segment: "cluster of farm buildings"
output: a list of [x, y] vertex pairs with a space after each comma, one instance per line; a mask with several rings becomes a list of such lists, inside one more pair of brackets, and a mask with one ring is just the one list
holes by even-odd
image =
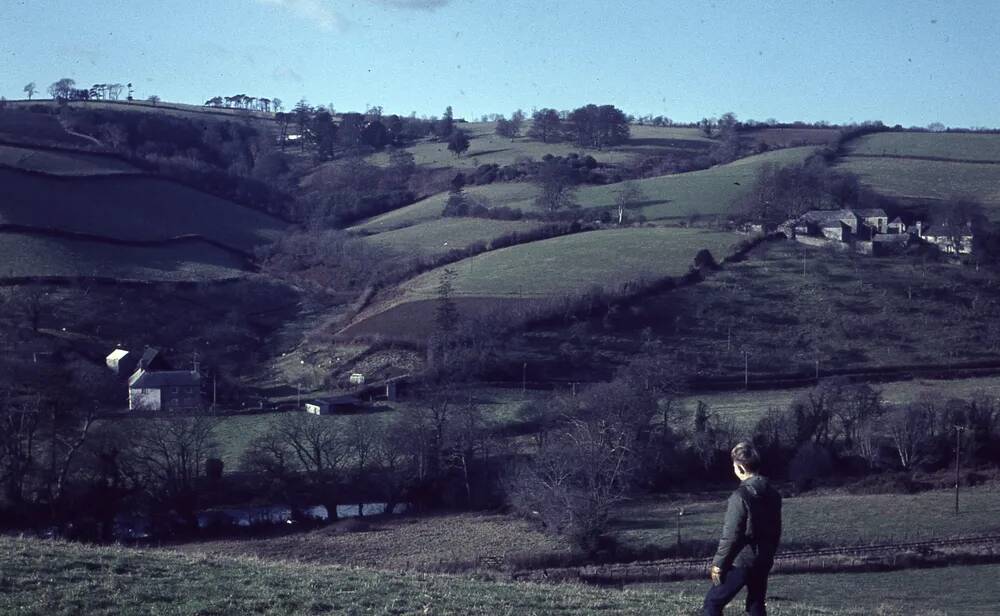
[[899, 216], [890, 221], [885, 211], [880, 208], [862, 209], [812, 210], [779, 226], [777, 230], [788, 237], [810, 245], [834, 244], [844, 247], [849, 247], [866, 254], [880, 255], [898, 253], [911, 244], [921, 242], [936, 246], [943, 252], [953, 254], [971, 254], [973, 247], [974, 235], [971, 222], [956, 226], [943, 223], [928, 224], [919, 220], [908, 226]]
[[[206, 406], [202, 388], [202, 379], [196, 360], [191, 370], [176, 370], [170, 366], [158, 349], [148, 347], [140, 354], [117, 348], [106, 357], [106, 366], [122, 378], [127, 378], [129, 411], [155, 411], [167, 413], [188, 413], [203, 410]], [[366, 385], [365, 375], [353, 372], [347, 380], [355, 391], [297, 401], [295, 408], [317, 416], [354, 410], [363, 406], [362, 395], [372, 398], [396, 399], [398, 388], [405, 383], [405, 377], [390, 378], [378, 383]]]

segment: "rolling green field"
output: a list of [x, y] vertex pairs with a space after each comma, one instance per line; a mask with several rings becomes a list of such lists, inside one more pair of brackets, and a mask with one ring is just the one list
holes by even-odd
[[542, 223], [535, 221], [507, 221], [478, 218], [461, 218], [449, 217], [430, 220], [426, 222], [365, 237], [367, 243], [396, 252], [407, 257], [422, 256], [438, 256], [453, 250], [461, 250], [476, 242], [488, 242], [495, 238], [515, 232], [522, 233], [541, 227]]
[[[238, 615], [249, 614], [431, 614], [438, 615], [537, 616], [554, 614], [679, 616], [695, 613], [701, 603], [698, 597], [653, 591], [611, 590], [562, 585], [498, 582], [443, 575], [380, 572], [368, 569], [269, 562], [258, 559], [179, 554], [165, 551], [93, 547], [41, 540], [2, 538], [0, 542], [2, 573], [0, 577], [0, 613], [57, 616], [75, 614], [129, 616], [136, 614], [185, 615], [189, 614]], [[851, 616], [865, 612], [813, 608], [792, 602], [776, 601], [770, 610], [777, 616]]]
[[[459, 123], [455, 127], [466, 132], [470, 139], [470, 147], [462, 156], [457, 157], [447, 149], [447, 143], [435, 140], [424, 140], [406, 148], [414, 157], [416, 164], [431, 167], [460, 168], [472, 168], [485, 164], [509, 165], [522, 157], [541, 159], [544, 155], [565, 156], [571, 153], [593, 156], [600, 163], [615, 163], [642, 155], [677, 153], [689, 154], [707, 151], [713, 142], [702, 135], [698, 129], [690, 128], [631, 126], [631, 138], [628, 143], [602, 150], [583, 149], [571, 142], [546, 143], [522, 136], [512, 140], [495, 134], [495, 123]], [[374, 164], [388, 165], [388, 154], [380, 153], [369, 158]]]
[[0, 278], [38, 276], [114, 278], [124, 280], [161, 281], [203, 281], [225, 279], [241, 276], [246, 268], [242, 258], [222, 249], [202, 242], [188, 242], [159, 246], [132, 246], [108, 244], [97, 241], [64, 237], [55, 237], [0, 231]]
[[956, 197], [973, 197], [985, 205], [994, 219], [1000, 217], [1000, 135], [964, 133], [900, 133], [892, 132], [864, 136], [849, 143], [847, 155], [839, 160], [835, 168], [857, 174], [866, 185], [887, 195], [909, 199], [944, 200]]
[[[595, 285], [614, 290], [627, 282], [645, 278], [652, 279], [685, 274], [691, 268], [695, 254], [705, 247], [719, 260], [728, 255], [739, 236], [732, 233], [695, 229], [658, 227], [611, 229], [573, 234], [487, 252], [446, 267], [454, 270], [457, 275], [453, 283], [455, 296], [495, 297], [500, 296], [535, 297], [556, 297], [585, 291]], [[438, 268], [416, 277], [404, 285], [408, 298], [435, 297], [440, 277], [445, 268]]]
[[[440, 218], [449, 194], [443, 191], [412, 204], [372, 218], [349, 229], [350, 231], [366, 233], [378, 233], [401, 228]], [[484, 204], [493, 207], [508, 205], [534, 210], [533, 200], [538, 190], [533, 184], [523, 182], [497, 183], [481, 186], [472, 186], [465, 189], [466, 194], [473, 198], [482, 200]]]
[[[632, 210], [633, 215], [643, 214], [648, 220], [668, 220], [700, 215], [728, 214], [734, 199], [751, 187], [758, 169], [767, 163], [780, 165], [801, 163], [816, 150], [813, 146], [775, 150], [704, 170], [637, 180], [635, 184], [643, 191], [644, 197], [639, 207]], [[446, 201], [448, 194], [442, 193], [376, 217], [352, 228], [356, 231], [373, 232], [398, 228], [439, 217]], [[489, 206], [505, 206], [530, 211], [538, 211], [534, 201], [537, 191], [536, 185], [526, 182], [517, 182], [468, 187], [465, 191], [470, 195], [480, 198]], [[582, 186], [576, 193], [576, 201], [584, 208], [614, 208], [615, 193], [622, 187], [618, 184], [597, 186]]]
[[78, 153], [60, 152], [10, 146], [0, 145], [0, 164], [30, 171], [36, 171], [55, 175], [76, 176], [125, 174], [139, 172], [136, 168], [123, 161], [110, 157]]
[[[895, 615], [962, 616], [994, 616], [1000, 603], [1000, 584], [995, 583], [1000, 573], [1000, 565], [985, 564], [926, 569], [913, 569], [901, 571], [827, 574], [787, 575], [776, 574], [770, 577], [768, 589], [768, 607], [785, 601], [800, 602], [832, 609], [865, 609], [869, 614], [885, 616]], [[672, 596], [699, 598], [706, 592], [706, 581], [691, 581], [641, 585], [644, 590], [658, 590]], [[742, 594], [733, 603], [742, 604]]]
[[850, 142], [847, 155], [892, 156], [946, 159], [964, 161], [1000, 162], [1000, 134], [905, 132], [885, 132], [863, 136]]
[[[843, 495], [804, 495], [784, 498], [782, 544], [788, 550], [811, 545], [846, 545], [914, 541], [963, 535], [989, 534], [1000, 531], [1000, 493], [995, 486], [963, 487], [961, 498], [961, 514], [954, 514], [954, 491], [936, 490], [912, 494]], [[715, 500], [709, 500], [703, 495], [685, 499], [654, 498], [637, 500], [621, 509], [614, 522], [616, 537], [627, 545], [669, 547], [676, 544], [677, 510], [683, 507], [682, 540], [711, 547], [718, 542], [728, 493], [719, 493]]]
[[840, 160], [835, 169], [857, 174], [865, 184], [882, 193], [901, 198], [943, 200], [958, 196], [973, 196], [990, 209], [992, 218], [1000, 217], [1000, 164], [986, 164], [916, 159], [849, 156]]
[[[772, 408], [786, 410], [793, 400], [809, 392], [810, 388], [737, 392], [706, 393], [686, 397], [683, 402], [686, 411], [693, 412], [700, 400], [708, 405], [710, 411], [722, 417], [734, 418], [740, 427], [749, 429]], [[902, 405], [919, 400], [923, 396], [940, 396], [944, 399], [955, 398], [970, 399], [977, 391], [1000, 397], [1000, 377], [978, 377], [953, 380], [940, 380], [922, 379], [881, 383], [872, 383], [872, 387], [881, 392], [881, 401], [891, 405]]]
[[[812, 145], [773, 151], [737, 160], [731, 163], [699, 171], [643, 179], [635, 182], [644, 194], [643, 206], [632, 210], [633, 214], [641, 214], [650, 220], [667, 220], [696, 216], [725, 215], [729, 213], [734, 199], [752, 187], [757, 171], [765, 164], [785, 165], [801, 163], [816, 150]], [[620, 185], [586, 186], [578, 192], [578, 199], [582, 206], [613, 208], [616, 191], [620, 189]]]
[[[427, 272], [401, 285], [398, 293], [389, 300], [376, 304], [361, 314], [342, 334], [372, 333], [370, 327], [362, 327], [363, 322], [376, 315], [392, 329], [398, 318], [385, 312], [400, 310], [403, 305], [435, 300], [441, 275], [446, 268], [456, 273], [453, 285], [455, 299], [486, 304], [475, 308], [476, 313], [494, 306], [496, 300], [533, 301], [551, 301], [561, 297], [578, 295], [596, 287], [614, 291], [631, 282], [681, 276], [689, 271], [696, 253], [706, 247], [718, 261], [728, 255], [739, 236], [732, 233], [692, 229], [659, 227], [613, 229], [578, 233], [491, 251]], [[430, 308], [412, 312], [405, 320], [412, 332], [424, 331], [430, 324], [426, 317], [434, 311]]]
[[0, 169], [0, 185], [4, 185], [5, 195], [0, 204], [0, 219], [7, 223], [85, 233], [126, 240], [160, 240], [188, 234], [199, 235], [237, 249], [248, 251], [257, 245], [271, 240], [286, 226], [282, 221], [263, 213], [173, 182], [147, 177], [120, 176], [88, 178], [48, 178]]

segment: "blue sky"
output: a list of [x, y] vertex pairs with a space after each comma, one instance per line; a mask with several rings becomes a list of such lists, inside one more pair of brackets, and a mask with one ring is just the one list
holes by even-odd
[[34, 80], [42, 91], [57, 78], [71, 77], [81, 84], [133, 81], [137, 96], [198, 103], [214, 95], [245, 94], [281, 98], [287, 106], [303, 97], [313, 104], [333, 104], [337, 110], [359, 110], [378, 103], [389, 113], [439, 114], [449, 104], [460, 118], [537, 107], [572, 108], [589, 102], [614, 104], [633, 114], [654, 113], [687, 122], [733, 110], [740, 118], [844, 122], [876, 119], [905, 125], [1000, 126], [1000, 3], [996, 1], [701, 2], [566, 0], [0, 0], [0, 95], [21, 99], [23, 85]]

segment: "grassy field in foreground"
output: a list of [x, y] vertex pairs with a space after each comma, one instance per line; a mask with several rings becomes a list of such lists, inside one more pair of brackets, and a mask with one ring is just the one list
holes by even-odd
[[[515, 616], [562, 614], [598, 615], [607, 614], [678, 616], [696, 613], [701, 600], [693, 596], [653, 591], [605, 590], [577, 586], [495, 582], [443, 575], [386, 573], [365, 569], [266, 562], [258, 559], [176, 554], [164, 551], [92, 547], [40, 540], [1, 538], [0, 543], [0, 613], [56, 616], [85, 613], [89, 615], [176, 614], [242, 615], [247, 614], [407, 614]], [[806, 608], [793, 603], [775, 602], [771, 612], [778, 616], [860, 614], [856, 612]]]
[[[794, 575], [775, 575], [770, 577], [768, 592], [768, 608], [786, 601], [807, 603], [833, 609], [864, 609], [870, 614], [889, 614], [957, 616], [996, 616], [1000, 603], [1000, 584], [995, 583], [1000, 573], [1000, 565], [988, 564], [885, 572]], [[707, 591], [707, 583], [699, 580], [658, 584], [642, 585], [643, 590], [657, 590], [673, 596], [699, 598]], [[744, 599], [742, 593], [734, 602], [740, 605]]]
[[[782, 546], [787, 549], [818, 544], [829, 545], [848, 545], [862, 543], [912, 541], [961, 535], [997, 533], [1000, 529], [1000, 491], [995, 485], [964, 488], [961, 497], [961, 514], [954, 514], [954, 491], [936, 490], [913, 494], [841, 495], [806, 495], [784, 498]], [[710, 501], [701, 496], [691, 499], [652, 498], [639, 500], [622, 508], [614, 523], [616, 537], [622, 542], [633, 547], [652, 546], [667, 548], [676, 544], [677, 510], [683, 506], [682, 537], [685, 542], [703, 546], [711, 553], [718, 540], [728, 493], [720, 493], [716, 499]]]
[[897, 158], [847, 156], [838, 162], [836, 169], [857, 174], [863, 183], [880, 192], [903, 198], [947, 199], [957, 196], [970, 196], [980, 200], [987, 207], [992, 218], [1000, 217], [1000, 164], [988, 164]]
[[863, 136], [850, 142], [848, 148], [849, 154], [873, 156], [891, 156], [996, 162], [1000, 162], [1000, 134], [952, 133], [934, 133], [886, 132]]
[[[736, 392], [704, 393], [687, 397], [683, 400], [684, 408], [692, 414], [700, 401], [708, 405], [710, 412], [735, 419], [740, 427], [749, 429], [772, 408], [783, 410], [788, 408], [789, 404], [798, 397], [807, 394], [812, 388], [795, 388], [789, 389]], [[1000, 398], [1000, 377], [977, 377], [964, 379], [948, 380], [920, 379], [871, 384], [873, 388], [881, 392], [881, 401], [891, 405], [901, 405], [915, 401], [924, 396], [939, 396], [946, 400], [950, 398], [970, 398], [975, 392], [984, 392]]]
[[[643, 191], [643, 199], [632, 211], [633, 217], [641, 214], [650, 220], [672, 219], [727, 214], [730, 210], [734, 199], [751, 188], [758, 169], [765, 164], [783, 165], [801, 163], [815, 151], [815, 147], [807, 146], [772, 151], [703, 170], [637, 180], [635, 184]], [[402, 227], [439, 217], [447, 198], [447, 193], [441, 193], [407, 206], [373, 218], [353, 228], [357, 231], [374, 232]], [[534, 202], [538, 187], [528, 182], [516, 182], [467, 187], [465, 192], [492, 207], [503, 206], [529, 211], [539, 211]], [[615, 193], [622, 188], [620, 183], [596, 186], [581, 186], [574, 197], [581, 207], [614, 209]]]
[[137, 173], [139, 170], [127, 163], [111, 157], [80, 153], [61, 152], [4, 145], [0, 145], [0, 165], [5, 165], [25, 170], [42, 172], [55, 175], [77, 176]]
[[274, 217], [174, 182], [153, 178], [122, 175], [110, 177], [76, 178], [49, 178], [0, 169], [0, 183], [5, 189], [4, 199], [0, 203], [0, 219], [7, 223], [58, 229], [127, 240], [159, 240], [187, 234], [197, 234], [235, 248], [249, 251], [256, 245], [274, 238], [286, 225]]
[[365, 237], [365, 241], [372, 245], [391, 250], [409, 258], [423, 256], [436, 256], [445, 254], [452, 250], [461, 250], [477, 242], [488, 242], [498, 237], [512, 233], [524, 233], [540, 227], [543, 223], [536, 221], [507, 221], [476, 218], [461, 218], [449, 217], [437, 219], [414, 225]]
[[119, 245], [90, 240], [0, 231], [0, 278], [33, 276], [98, 277], [128, 280], [177, 281], [185, 280], [200, 281], [230, 278], [242, 275], [245, 265], [242, 259], [230, 252], [203, 242], [187, 242], [158, 246], [142, 247]]

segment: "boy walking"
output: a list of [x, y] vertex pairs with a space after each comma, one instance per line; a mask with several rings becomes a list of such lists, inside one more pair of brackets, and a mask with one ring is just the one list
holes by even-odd
[[761, 463], [760, 456], [751, 443], [741, 442], [731, 450], [734, 473], [742, 482], [729, 498], [721, 539], [711, 567], [712, 586], [706, 595], [703, 606], [703, 616], [722, 616], [724, 608], [745, 585], [747, 589], [746, 612], [752, 616], [766, 616], [765, 599], [768, 577], [781, 536], [781, 496], [765, 477], [759, 474]]

